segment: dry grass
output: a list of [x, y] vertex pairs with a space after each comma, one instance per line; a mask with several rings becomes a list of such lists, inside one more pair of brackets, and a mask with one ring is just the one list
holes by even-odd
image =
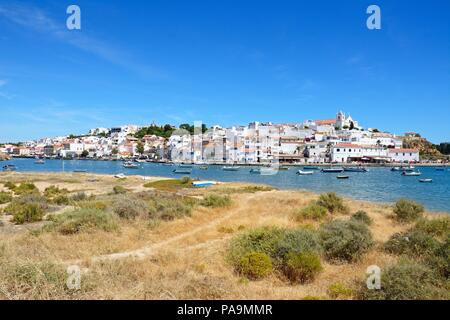
[[[0, 298], [45, 299], [281, 299], [302, 299], [308, 296], [329, 298], [327, 292], [330, 284], [341, 283], [354, 289], [365, 276], [367, 266], [375, 264], [381, 267], [397, 259], [383, 252], [380, 246], [394, 233], [406, 230], [409, 226], [396, 223], [390, 216], [392, 209], [387, 205], [349, 200], [344, 201], [352, 213], [363, 209], [373, 220], [371, 227], [376, 246], [357, 263], [336, 265], [323, 262], [324, 269], [313, 282], [303, 285], [292, 285], [275, 276], [258, 281], [248, 281], [241, 278], [225, 260], [227, 246], [231, 237], [241, 231], [263, 226], [276, 226], [289, 228], [302, 225], [318, 228], [321, 223], [316, 221], [296, 222], [292, 216], [293, 210], [302, 208], [319, 197], [313, 193], [297, 191], [276, 191], [229, 192], [230, 190], [246, 187], [241, 184], [226, 184], [207, 189], [188, 189], [185, 194], [195, 196], [223, 192], [233, 198], [230, 207], [216, 208], [195, 207], [192, 216], [160, 224], [151, 228], [141, 220], [121, 221], [120, 229], [114, 232], [96, 231], [71, 235], [63, 235], [51, 232], [37, 234], [29, 231], [38, 227], [26, 225], [15, 231], [7, 220], [5, 226], [0, 228]], [[106, 176], [82, 174], [14, 174], [0, 174], [0, 181], [33, 181], [41, 191], [53, 184], [70, 191], [87, 190], [93, 194], [109, 194], [113, 185], [120, 185], [132, 192], [144, 191], [142, 178], [132, 177], [122, 181]], [[52, 268], [44, 272], [38, 272], [50, 262], [63, 267], [75, 262], [85, 269], [82, 279], [82, 290], [73, 292], [65, 288], [59, 277], [62, 269]], [[39, 275], [44, 275], [56, 280], [47, 282], [41, 278], [17, 280], [14, 276], [23, 264], [30, 264]], [[349, 219], [350, 215], [335, 214], [336, 218]], [[55, 277], [46, 275], [47, 271], [55, 273]], [[26, 287], [19, 285], [26, 281]], [[98, 181], [92, 182], [93, 176]]]

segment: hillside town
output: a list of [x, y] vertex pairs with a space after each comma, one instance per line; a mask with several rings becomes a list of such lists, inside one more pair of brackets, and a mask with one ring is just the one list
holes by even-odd
[[420, 136], [413, 132], [407, 133], [403, 136], [382, 132], [374, 128], [364, 128], [351, 116], [339, 111], [334, 119], [308, 120], [301, 123], [279, 124], [253, 122], [246, 125], [226, 128], [216, 125], [209, 128], [197, 122], [194, 126], [183, 125], [178, 128], [168, 125], [161, 127], [154, 124], [147, 126], [128, 125], [110, 128], [93, 128], [86, 135], [78, 136], [74, 135], [40, 139], [19, 144], [10, 144], [0, 145], [0, 153], [15, 157], [31, 157], [72, 159], [77, 158], [113, 160], [124, 159], [143, 159], [147, 161], [166, 162], [247, 164], [282, 163], [302, 164], [311, 163], [317, 164], [334, 163], [416, 163], [420, 161], [420, 153], [418, 149], [406, 148], [404, 144], [404, 138]]

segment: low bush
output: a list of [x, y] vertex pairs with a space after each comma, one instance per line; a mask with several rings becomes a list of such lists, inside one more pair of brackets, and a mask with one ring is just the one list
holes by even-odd
[[450, 234], [444, 243], [443, 243], [435, 250], [434, 254], [426, 258], [426, 263], [434, 270], [445, 279], [449, 280], [450, 274]]
[[50, 199], [60, 195], [65, 195], [69, 193], [70, 192], [66, 189], [61, 189], [57, 186], [48, 186], [44, 191], [44, 196]]
[[0, 192], [0, 204], [4, 204], [8, 203], [12, 201], [12, 197], [11, 193], [5, 192]]
[[296, 221], [300, 222], [306, 219], [320, 221], [324, 219], [327, 216], [328, 212], [326, 208], [315, 203], [313, 203], [296, 212], [295, 213], [295, 217]]
[[53, 224], [44, 227], [44, 230], [49, 231], [55, 231], [65, 235], [77, 234], [78, 233], [98, 229], [109, 232], [114, 231], [118, 229], [118, 225], [116, 220], [112, 214], [104, 211], [93, 209], [79, 209], [65, 213], [52, 217]]
[[322, 226], [320, 230], [320, 235], [324, 251], [327, 258], [332, 261], [344, 261], [351, 262], [357, 260], [373, 246], [373, 242], [371, 233], [366, 224], [354, 221], [334, 220]]
[[13, 189], [13, 190], [16, 195], [21, 195], [29, 193], [39, 193], [39, 191], [36, 186], [32, 183], [28, 182], [24, 182], [17, 186]]
[[272, 261], [268, 255], [260, 252], [249, 252], [240, 259], [239, 264], [237, 270], [240, 274], [248, 278], [253, 280], [257, 280], [265, 277], [269, 275], [273, 270]]
[[350, 299], [355, 295], [354, 290], [348, 287], [341, 283], [332, 283], [328, 288], [327, 292], [329, 296], [333, 299], [343, 299], [347, 300]]
[[403, 259], [396, 264], [386, 267], [381, 274], [381, 290], [369, 290], [364, 282], [360, 291], [360, 299], [389, 300], [421, 300], [450, 299], [449, 289], [439, 276], [431, 269], [423, 265], [409, 260]]
[[129, 219], [134, 219], [139, 217], [144, 218], [148, 218], [149, 209], [147, 203], [144, 201], [133, 197], [121, 196], [114, 201], [113, 206], [113, 210], [120, 218]]
[[87, 196], [85, 192], [79, 192], [77, 193], [73, 195], [72, 194], [71, 200], [78, 202], [76, 201], [82, 201], [87, 200], [88, 197]]
[[68, 196], [64, 194], [60, 194], [53, 198], [52, 201], [54, 204], [61, 205], [68, 205], [70, 204], [70, 200]]
[[421, 231], [432, 236], [443, 238], [447, 237], [450, 233], [450, 217], [438, 217], [440, 218], [428, 219], [423, 218], [418, 220], [414, 228], [416, 230]]
[[230, 206], [232, 202], [230, 197], [228, 196], [223, 196], [215, 194], [212, 194], [205, 196], [203, 200], [200, 203], [200, 205], [207, 207], [215, 208], [224, 207]]
[[393, 210], [395, 216], [398, 221], [405, 222], [412, 222], [423, 216], [424, 208], [421, 204], [414, 201], [406, 199], [400, 199], [395, 203]]
[[104, 211], [105, 210], [108, 208], [108, 204], [106, 202], [98, 200], [83, 200], [75, 203], [76, 206], [83, 209], [92, 209]]
[[358, 211], [354, 214], [352, 215], [351, 220], [358, 221], [356, 222], [361, 222], [369, 226], [373, 223], [373, 220], [368, 215], [365, 211], [359, 210], [361, 211]]
[[160, 219], [165, 221], [169, 221], [188, 216], [192, 214], [193, 203], [187, 198], [177, 197], [154, 197], [149, 203], [148, 214], [150, 219]]
[[395, 234], [386, 242], [384, 247], [387, 252], [399, 255], [404, 254], [413, 257], [417, 257], [433, 255], [440, 245], [438, 241], [431, 236], [421, 231], [407, 231], [409, 232]]
[[309, 252], [302, 252], [298, 253], [294, 252], [291, 252], [286, 255], [285, 261], [283, 265], [283, 272], [286, 277], [292, 282], [299, 283], [304, 283], [312, 280], [322, 271], [322, 267], [320, 258], [317, 253]]
[[16, 184], [12, 183], [14, 182], [8, 181], [4, 183], [4, 187], [12, 191], [16, 188]]
[[123, 194], [127, 193], [127, 191], [124, 187], [120, 186], [114, 186], [113, 189], [113, 193], [116, 194]]
[[271, 255], [276, 261], [278, 265], [283, 264], [286, 260], [288, 254], [296, 253], [298, 254], [307, 252], [316, 253], [321, 253], [322, 249], [318, 232], [317, 231], [304, 228], [284, 230], [281, 235], [277, 236], [277, 241], [274, 245], [274, 249]]
[[40, 221], [43, 219], [44, 213], [43, 209], [38, 205], [36, 204], [24, 204], [17, 208], [13, 215], [13, 221], [17, 224], [21, 224], [35, 222]]
[[348, 213], [348, 209], [344, 204], [343, 199], [333, 192], [331, 192], [327, 193], [321, 194], [317, 202], [318, 205], [324, 207], [331, 213], [341, 213], [345, 214]]

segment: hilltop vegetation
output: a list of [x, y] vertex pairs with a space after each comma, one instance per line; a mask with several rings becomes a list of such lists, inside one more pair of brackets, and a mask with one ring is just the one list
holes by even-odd
[[444, 157], [437, 147], [426, 139], [419, 136], [414, 137], [403, 137], [403, 148], [410, 148], [419, 150], [420, 156], [422, 160], [436, 160], [443, 159]]

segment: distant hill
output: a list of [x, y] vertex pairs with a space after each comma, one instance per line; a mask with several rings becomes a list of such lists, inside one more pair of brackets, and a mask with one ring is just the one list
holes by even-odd
[[418, 149], [420, 153], [421, 158], [424, 159], [434, 160], [441, 159], [445, 158], [442, 153], [438, 150], [437, 146], [433, 144], [426, 139], [419, 136], [415, 136], [413, 137], [403, 137], [402, 139], [403, 143], [403, 147], [406, 148]]

